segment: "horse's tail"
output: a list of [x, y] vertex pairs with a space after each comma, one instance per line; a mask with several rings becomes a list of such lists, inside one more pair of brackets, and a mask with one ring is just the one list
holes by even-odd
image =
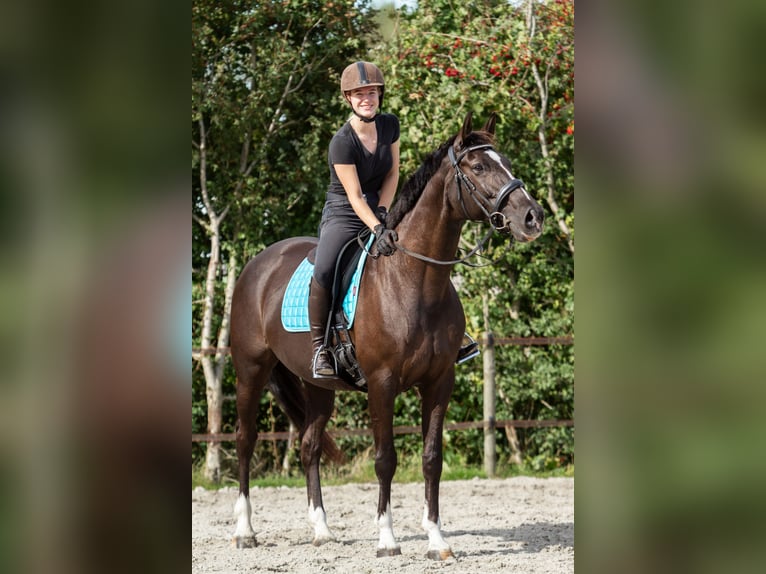
[[[305, 420], [305, 397], [300, 379], [287, 369], [282, 363], [278, 363], [272, 372], [268, 384], [269, 389], [276, 399], [279, 405], [296, 427], [300, 428], [300, 435], [303, 436]], [[321, 438], [322, 450], [327, 459], [337, 464], [345, 463], [346, 458], [344, 453], [337, 445], [332, 437], [324, 430]]]

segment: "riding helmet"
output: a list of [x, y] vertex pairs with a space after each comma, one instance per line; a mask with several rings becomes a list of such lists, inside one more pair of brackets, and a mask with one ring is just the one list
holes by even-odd
[[374, 64], [369, 62], [359, 61], [346, 67], [342, 74], [340, 84], [342, 94], [361, 87], [376, 86], [380, 86], [380, 105], [382, 106], [384, 87], [385, 86], [383, 74], [379, 68]]

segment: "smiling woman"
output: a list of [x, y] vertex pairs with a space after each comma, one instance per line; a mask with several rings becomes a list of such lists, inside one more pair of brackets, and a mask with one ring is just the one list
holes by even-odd
[[337, 373], [331, 357], [325, 350], [326, 325], [330, 311], [332, 282], [337, 256], [345, 245], [367, 229], [376, 234], [379, 252], [388, 256], [395, 252], [396, 232], [385, 227], [385, 216], [397, 190], [399, 174], [399, 120], [394, 114], [378, 113], [383, 101], [385, 83], [382, 71], [373, 63], [360, 61], [351, 64], [344, 69], [340, 83], [341, 94], [351, 107], [354, 115], [337, 131], [330, 144], [328, 155], [330, 182], [323, 212], [309, 301], [309, 313], [312, 336], [312, 374], [316, 377], [333, 377]]

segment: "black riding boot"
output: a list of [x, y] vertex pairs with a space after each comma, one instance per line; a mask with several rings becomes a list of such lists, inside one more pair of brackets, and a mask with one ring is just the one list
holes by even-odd
[[308, 308], [312, 347], [312, 373], [315, 378], [321, 378], [334, 377], [336, 373], [332, 361], [331, 353], [324, 347], [324, 340], [327, 322], [330, 310], [331, 301], [329, 291], [320, 285], [316, 280], [312, 277], [310, 288]]

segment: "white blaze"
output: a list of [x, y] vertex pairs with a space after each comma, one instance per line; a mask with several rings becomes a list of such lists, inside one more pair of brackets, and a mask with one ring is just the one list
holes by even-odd
[[[501, 159], [499, 155], [495, 150], [489, 150], [485, 153], [496, 162], [502, 171], [503, 171], [508, 175], [510, 179], [514, 179], [514, 177], [510, 171], [503, 164]], [[532, 201], [531, 197], [523, 186], [520, 189], [527, 198]]]

